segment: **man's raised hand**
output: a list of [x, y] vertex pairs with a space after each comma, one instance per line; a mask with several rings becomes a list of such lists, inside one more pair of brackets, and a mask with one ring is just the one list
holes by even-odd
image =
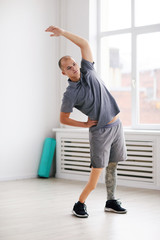
[[55, 26], [51, 26], [49, 27], [44, 31], [49, 32], [53, 33], [49, 35], [52, 37], [61, 36], [63, 34], [64, 30]]

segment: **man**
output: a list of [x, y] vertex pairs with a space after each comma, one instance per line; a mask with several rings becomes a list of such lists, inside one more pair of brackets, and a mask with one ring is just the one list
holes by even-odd
[[[67, 125], [78, 127], [89, 128], [89, 134], [91, 158], [91, 171], [89, 180], [81, 194], [78, 201], [73, 208], [73, 214], [78, 217], [88, 217], [85, 201], [92, 190], [94, 190], [97, 184], [98, 180], [103, 168], [106, 168], [106, 175], [105, 179], [107, 192], [107, 200], [105, 204], [105, 211], [109, 211], [117, 213], [127, 213], [126, 209], [122, 208], [120, 202], [115, 199], [116, 179], [117, 162], [126, 160], [126, 153], [124, 137], [122, 126], [118, 116], [120, 111], [116, 102], [96, 73], [93, 65], [94, 65], [92, 53], [89, 44], [87, 40], [76, 35], [54, 26], [50, 26], [45, 32], [51, 32], [51, 37], [62, 36], [74, 43], [80, 48], [82, 57], [81, 65], [81, 69], [72, 57], [68, 56], [62, 57], [59, 61], [59, 66], [62, 72], [62, 74], [67, 76], [69, 85], [66, 90], [63, 97], [60, 116], [60, 122]], [[81, 122], [70, 118], [70, 114], [73, 110], [73, 106], [88, 116], [88, 122]]]

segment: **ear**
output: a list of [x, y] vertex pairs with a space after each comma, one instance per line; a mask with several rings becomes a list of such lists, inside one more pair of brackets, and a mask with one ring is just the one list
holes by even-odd
[[62, 71], [62, 74], [65, 75], [66, 75], [65, 72]]

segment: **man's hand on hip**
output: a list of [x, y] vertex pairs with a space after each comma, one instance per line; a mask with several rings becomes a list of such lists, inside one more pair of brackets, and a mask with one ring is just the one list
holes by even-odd
[[88, 116], [88, 120], [85, 124], [87, 125], [85, 126], [89, 128], [95, 125], [97, 125], [98, 121], [94, 120], [91, 120]]

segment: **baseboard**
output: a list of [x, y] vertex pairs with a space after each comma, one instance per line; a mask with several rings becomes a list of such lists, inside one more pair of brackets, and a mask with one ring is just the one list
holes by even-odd
[[0, 182], [5, 181], [10, 181], [19, 180], [28, 179], [37, 178], [37, 174], [33, 174], [29, 175], [23, 175], [23, 176], [21, 175], [17, 176], [13, 176], [3, 177], [1, 178], [0, 176]]

